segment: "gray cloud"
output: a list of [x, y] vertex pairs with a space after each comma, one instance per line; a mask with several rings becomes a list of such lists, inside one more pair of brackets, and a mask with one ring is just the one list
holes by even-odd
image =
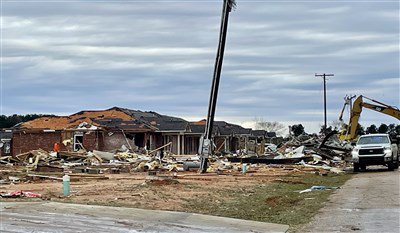
[[[84, 109], [102, 109], [115, 106], [158, 111], [163, 113], [195, 119], [205, 118], [219, 31], [221, 1], [151, 1], [91, 2], [87, 1], [53, 2], [5, 1], [3, 5], [2, 49], [3, 55], [3, 114], [36, 112], [69, 114]], [[399, 105], [399, 2], [361, 2], [247, 1], [238, 1], [238, 9], [231, 14], [217, 113], [219, 119], [231, 120], [239, 123], [251, 121], [255, 116], [274, 121], [305, 123], [314, 132], [322, 121], [322, 81], [314, 77], [314, 73], [336, 73], [328, 82], [329, 120], [336, 120], [346, 94], [362, 94], [392, 105]], [[364, 112], [361, 122], [395, 122], [390, 118], [374, 113]]]

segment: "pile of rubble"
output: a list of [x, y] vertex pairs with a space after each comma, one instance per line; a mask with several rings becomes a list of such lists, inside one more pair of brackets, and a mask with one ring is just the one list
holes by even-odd
[[[330, 138], [330, 140], [325, 142], [323, 137], [306, 135], [302, 135], [298, 137], [291, 137], [285, 142], [277, 146], [273, 144], [266, 145], [265, 155], [259, 156], [250, 156], [235, 154], [230, 155], [227, 159], [232, 162], [248, 163], [253, 164], [296, 164], [305, 167], [309, 167], [318, 168], [337, 173], [341, 173], [347, 164], [346, 161], [348, 158], [351, 145], [343, 144], [341, 141], [334, 137]], [[326, 143], [327, 147], [321, 147], [321, 143]], [[338, 148], [336, 149], [329, 149], [327, 148]]]
[[91, 151], [85, 151], [71, 152], [67, 151], [53, 152], [54, 151], [49, 152], [39, 149], [23, 153], [13, 157], [9, 156], [0, 158], [0, 163], [10, 166], [16, 165], [23, 166], [29, 171], [44, 172], [56, 172], [91, 173], [95, 174], [104, 173], [115, 173], [135, 171], [144, 171], [149, 170], [162, 169], [171, 171], [176, 170], [183, 170], [183, 165], [179, 167], [177, 158], [170, 156], [167, 152], [165, 157], [153, 151], [141, 154], [142, 153], [131, 152], [127, 149], [123, 151], [120, 150], [115, 153], [95, 150]]
[[[88, 151], [83, 150], [76, 152], [65, 151], [55, 152], [48, 152], [41, 149], [35, 150], [20, 154], [14, 157], [9, 156], [0, 158], [0, 163], [10, 167], [15, 165], [24, 167], [25, 171], [40, 173], [57, 172], [60, 174], [65, 173], [75, 173], [98, 174], [110, 173], [110, 174], [135, 172], [154, 171], [180, 172], [199, 169], [200, 164], [198, 155], [189, 156], [175, 155], [167, 151], [163, 150], [171, 144], [169, 143], [155, 150], [149, 151], [134, 152], [130, 149], [123, 147], [114, 152], [96, 151], [98, 150]], [[323, 170], [336, 173], [341, 173], [346, 165], [344, 158], [346, 153], [342, 151], [338, 151], [318, 148], [322, 138], [307, 136], [303, 136], [295, 138], [291, 138], [285, 142], [278, 146], [271, 144], [267, 145], [265, 154], [261, 156], [251, 155], [245, 153], [229, 154], [220, 157], [214, 156], [210, 160], [208, 172], [218, 173], [225, 172], [230, 173], [234, 172], [245, 173], [263, 165], [295, 165], [301, 168], [311, 168]], [[54, 177], [54, 179], [60, 179], [60, 177]]]

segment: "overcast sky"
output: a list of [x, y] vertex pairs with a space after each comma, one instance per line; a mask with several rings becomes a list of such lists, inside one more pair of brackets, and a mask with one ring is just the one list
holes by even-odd
[[[219, 34], [222, 0], [196, 1], [21, 1], [2, 1], [2, 114], [48, 113], [66, 115], [83, 110], [105, 109], [116, 106], [142, 110], [149, 110], [193, 120], [205, 119]], [[301, 123], [306, 126], [306, 131], [315, 132], [323, 122], [323, 79], [314, 77], [315, 73], [334, 73], [334, 77], [328, 79], [328, 121], [337, 120], [345, 94], [364, 95], [388, 104], [399, 106], [399, 1], [271, 1], [265, 0], [251, 1], [239, 0], [235, 11], [231, 12], [216, 118], [249, 126], [254, 117], [261, 117], [268, 121], [278, 121], [288, 124]], [[365, 110], [359, 122], [364, 125], [386, 123], [399, 123], [394, 118]]]

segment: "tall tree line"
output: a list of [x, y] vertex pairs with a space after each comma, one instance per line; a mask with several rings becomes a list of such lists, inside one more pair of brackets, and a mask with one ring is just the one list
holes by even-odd
[[52, 115], [33, 114], [19, 115], [16, 114], [8, 116], [4, 115], [0, 115], [0, 128], [10, 128], [16, 125], [16, 124], [28, 121], [33, 120], [40, 117], [47, 116], [54, 116]]

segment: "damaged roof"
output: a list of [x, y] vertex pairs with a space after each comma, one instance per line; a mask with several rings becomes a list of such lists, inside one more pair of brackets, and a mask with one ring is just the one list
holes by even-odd
[[122, 111], [126, 113], [134, 118], [147, 123], [148, 124], [156, 128], [158, 132], [159, 130], [160, 132], [171, 131], [183, 131], [183, 132], [187, 131], [189, 126], [189, 122], [181, 118], [174, 117], [160, 114], [155, 112], [143, 112], [143, 111], [127, 109], [123, 108], [118, 108]]
[[[216, 135], [228, 136], [230, 135], [239, 134], [244, 135], [251, 134], [252, 129], [248, 128], [244, 128], [241, 126], [233, 124], [223, 121], [215, 121], [213, 127], [213, 134]], [[204, 133], [205, 130], [206, 120], [200, 120], [202, 121], [195, 122], [191, 122], [190, 127], [193, 133]]]
[[133, 120], [125, 121], [121, 119], [115, 118], [110, 118], [106, 119], [92, 119], [94, 123], [98, 124], [105, 129], [112, 130], [112, 129], [117, 130], [123, 130], [127, 132], [145, 132], [154, 131], [155, 129], [147, 124], [141, 121], [137, 120]]
[[244, 135], [250, 135], [252, 130], [251, 128], [244, 128], [241, 126], [225, 122], [226, 121], [216, 121], [214, 124], [218, 126], [219, 130], [221, 135], [231, 135], [235, 134]]
[[252, 135], [258, 137], [265, 137], [267, 132], [264, 130], [252, 130]]
[[[191, 122], [190, 125], [190, 132], [194, 134], [203, 134], [205, 131], [206, 120], [200, 120], [202, 121], [195, 122]], [[213, 135], [217, 135], [220, 134], [219, 129], [215, 124], [213, 127], [212, 133]]]
[[82, 123], [86, 123], [87, 126], [91, 125], [107, 129], [122, 129], [128, 131], [146, 132], [151, 131], [157, 131], [161, 132], [168, 131], [185, 131], [189, 130], [189, 123], [183, 119], [159, 114], [155, 112], [145, 112], [141, 111], [115, 107], [109, 109], [100, 111], [83, 111], [67, 116], [59, 116], [43, 117], [23, 123], [15, 127], [15, 129], [32, 129], [55, 130], [77, 129]]
[[[84, 129], [91, 130], [99, 128], [110, 130], [124, 130], [134, 132], [147, 132], [151, 131], [158, 132], [184, 132], [198, 134], [204, 134], [206, 121], [202, 120], [197, 122], [189, 122], [181, 118], [164, 115], [152, 111], [147, 112], [117, 107], [114, 107], [106, 110], [94, 111], [83, 111], [67, 116], [51, 116], [38, 118], [34, 120], [23, 123], [15, 127], [15, 129], [55, 130], [80, 129]], [[223, 121], [214, 121], [213, 135], [223, 135], [227, 136], [236, 134], [239, 135], [251, 135], [252, 129], [246, 128]]]
[[93, 111], [83, 111], [73, 114], [69, 116], [59, 116], [41, 117], [21, 124], [15, 127], [18, 129], [41, 129], [60, 130], [77, 128], [81, 123], [85, 122], [90, 125], [101, 126], [100, 124], [93, 121], [93, 119], [101, 120], [102, 119], [119, 119], [127, 121], [134, 120], [131, 116], [121, 111], [114, 109], [107, 109], [109, 110]]
[[266, 135], [266, 137], [270, 138], [274, 138], [277, 137], [276, 132], [267, 132]]

